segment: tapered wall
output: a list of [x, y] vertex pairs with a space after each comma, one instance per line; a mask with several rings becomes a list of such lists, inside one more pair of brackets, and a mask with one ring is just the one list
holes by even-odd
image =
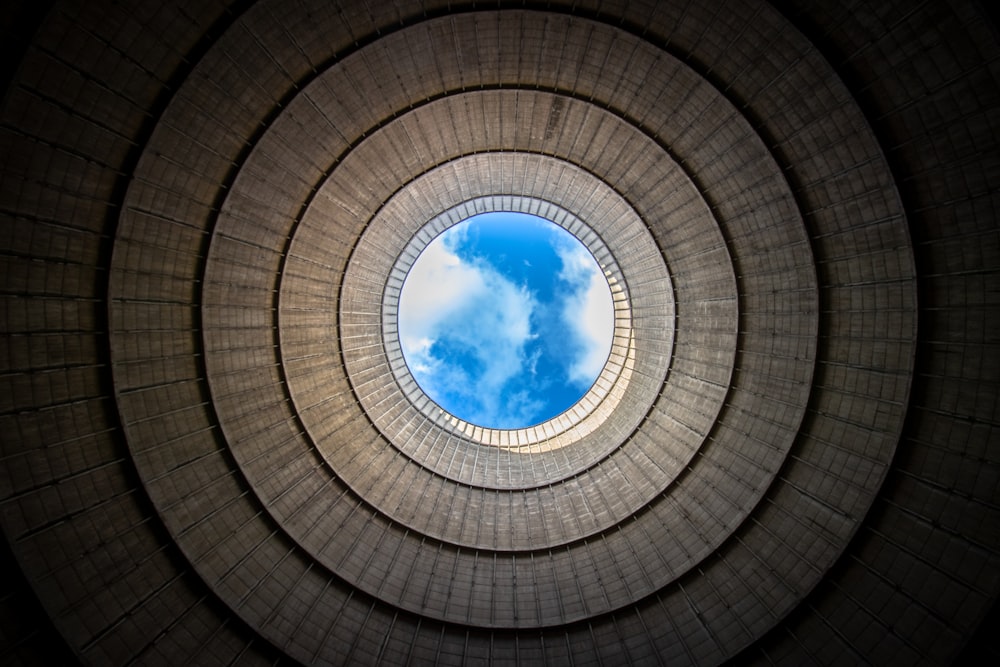
[[[995, 606], [1000, 586], [1000, 447], [997, 436], [1000, 365], [1000, 34], [987, 5], [974, 2], [389, 2], [261, 1], [13, 4], [4, 20], [6, 89], [0, 114], [0, 186], [3, 361], [0, 391], [1, 660], [6, 664], [966, 664], [1000, 659]], [[491, 432], [442, 415], [409, 378], [394, 346], [394, 298], [409, 254], [445, 226], [482, 210], [519, 210], [545, 216], [575, 232], [605, 264], [616, 298], [616, 344], [599, 384], [571, 413], [528, 430]]]

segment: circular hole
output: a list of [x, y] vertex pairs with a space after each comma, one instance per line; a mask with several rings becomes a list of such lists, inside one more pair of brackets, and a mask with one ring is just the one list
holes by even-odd
[[591, 387], [607, 363], [614, 332], [614, 308], [608, 280], [592, 254], [573, 234], [543, 218], [523, 213], [502, 212], [476, 215], [447, 229], [425, 247], [408, 272], [399, 297], [398, 328], [400, 344], [407, 367], [422, 390], [443, 409], [462, 420], [487, 428], [518, 429], [545, 422], [573, 406]]

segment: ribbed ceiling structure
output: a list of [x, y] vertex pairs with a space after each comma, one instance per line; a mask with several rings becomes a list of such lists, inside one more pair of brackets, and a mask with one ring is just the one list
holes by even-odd
[[[276, 0], [99, 2], [14, 3], [5, 13], [6, 79], [0, 122], [4, 366], [0, 394], [0, 505], [4, 538], [0, 660], [6, 664], [555, 664], [949, 664], [997, 654], [995, 603], [1000, 586], [1000, 333], [1000, 124], [1000, 42], [989, 12], [976, 2], [598, 1], [497, 2]], [[484, 429], [445, 414], [419, 391], [401, 358], [394, 318], [401, 280], [420, 249], [438, 232], [478, 212], [534, 212], [576, 233], [606, 269], [616, 302], [615, 342], [607, 366], [592, 391], [565, 415], [519, 432]]]

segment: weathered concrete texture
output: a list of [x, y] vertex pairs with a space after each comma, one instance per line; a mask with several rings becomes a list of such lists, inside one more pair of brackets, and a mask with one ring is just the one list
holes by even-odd
[[[0, 390], [0, 502], [7, 581], [0, 590], [0, 663], [161, 664], [657, 664], [946, 664], [1000, 651], [986, 619], [1000, 592], [998, 353], [1000, 33], [976, 2], [617, 2], [483, 3], [258, 0], [234, 3], [56, 3], [47, 11], [15, 3], [2, 25], [12, 55], [0, 115], [0, 266], [4, 351]], [[578, 418], [524, 435], [452, 426], [392, 371], [384, 289], [412, 234], [433, 218], [482, 206], [577, 215], [613, 254], [624, 286], [614, 369], [601, 400], [578, 405]]]

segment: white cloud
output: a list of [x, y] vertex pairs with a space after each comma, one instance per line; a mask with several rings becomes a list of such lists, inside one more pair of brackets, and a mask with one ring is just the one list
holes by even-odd
[[560, 243], [556, 250], [563, 264], [559, 277], [572, 285], [572, 293], [567, 299], [562, 313], [564, 320], [574, 333], [582, 349], [568, 370], [570, 382], [589, 386], [601, 371], [606, 361], [613, 338], [614, 326], [614, 308], [609, 287], [606, 279], [592, 255], [584, 248], [574, 243]]
[[[462, 397], [468, 408], [467, 419], [481, 423], [495, 422], [498, 416], [506, 417], [514, 411], [526, 410], [532, 402], [524, 399], [515, 406], [501, 404], [501, 393], [505, 384], [532, 362], [525, 358], [525, 344], [532, 338], [531, 315], [537, 304], [530, 291], [516, 285], [487, 264], [464, 260], [452, 251], [456, 239], [446, 236], [428, 245], [405, 281], [400, 301], [399, 322], [400, 340], [409, 368], [426, 392], [432, 395], [448, 394]], [[445, 339], [473, 353], [477, 369], [446, 363], [434, 356], [434, 344]]]
[[438, 241], [427, 246], [408, 274], [400, 297], [399, 326], [402, 335], [406, 337], [404, 349], [424, 349], [433, 343], [434, 338], [432, 334], [440, 322], [484, 290], [482, 278], [478, 271], [463, 264], [460, 258]]

